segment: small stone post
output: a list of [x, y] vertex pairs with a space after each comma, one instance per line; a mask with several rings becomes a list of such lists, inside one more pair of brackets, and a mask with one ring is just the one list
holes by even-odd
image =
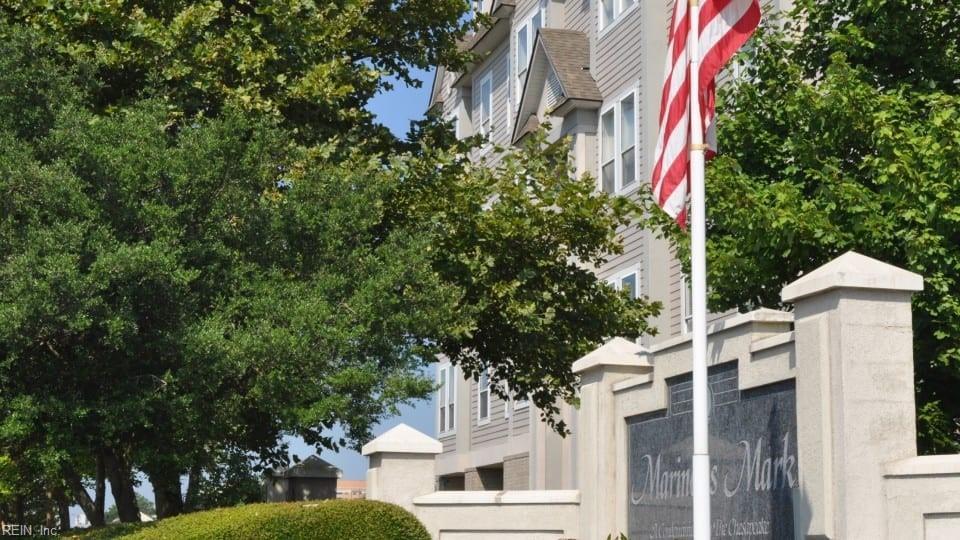
[[829, 538], [833, 539], [884, 538], [883, 465], [916, 455], [916, 442], [911, 295], [923, 288], [923, 277], [850, 251], [782, 289], [782, 300], [795, 304], [797, 406], [800, 488], [796, 511], [797, 538]]
[[653, 371], [653, 366], [641, 355], [643, 351], [638, 344], [622, 338], [616, 338], [574, 363], [573, 371], [581, 377], [579, 420], [577, 426], [578, 485], [581, 495], [581, 529], [579, 539], [601, 539], [617, 532], [616, 513], [617, 489], [625, 489], [617, 485], [617, 457], [624, 449], [617, 447], [617, 425], [623, 418], [617, 418], [615, 398], [612, 389], [615, 383]]
[[370, 459], [367, 474], [367, 498], [392, 503], [414, 513], [413, 498], [435, 492], [435, 473], [434, 465], [435, 455], [442, 453], [442, 443], [404, 424], [400, 424], [362, 447], [362, 454]]

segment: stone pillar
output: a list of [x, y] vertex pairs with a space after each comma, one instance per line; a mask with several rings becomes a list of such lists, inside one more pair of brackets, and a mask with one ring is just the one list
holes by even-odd
[[800, 472], [800, 489], [796, 504], [797, 537], [843, 539], [885, 538], [885, 519], [883, 513], [883, 464], [916, 455], [916, 438], [912, 336], [911, 295], [923, 287], [922, 277], [851, 251], [782, 289], [782, 299], [795, 304], [797, 409], [798, 413], [798, 456]]
[[616, 513], [617, 491], [624, 488], [617, 485], [617, 457], [627, 449], [617, 447], [617, 423], [624, 420], [617, 417], [612, 385], [625, 379], [652, 372], [653, 367], [641, 356], [642, 348], [633, 342], [617, 337], [575, 363], [573, 369], [581, 378], [579, 417], [577, 427], [578, 486], [581, 494], [581, 526], [579, 539], [601, 539], [617, 532]]
[[400, 424], [362, 447], [362, 454], [370, 459], [367, 474], [367, 498], [396, 504], [413, 513], [413, 498], [435, 492], [434, 460], [436, 455], [442, 453], [442, 443], [404, 424]]

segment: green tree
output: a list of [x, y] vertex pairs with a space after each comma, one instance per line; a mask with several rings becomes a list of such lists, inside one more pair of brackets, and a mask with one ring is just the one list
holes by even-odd
[[[317, 2], [296, 0], [150, 0], [133, 3], [90, 0], [51, 3], [28, 0], [10, 0], [0, 5], [0, 19], [38, 29], [38, 38], [57, 47], [71, 61], [92, 66], [102, 84], [92, 98], [100, 109], [127, 105], [143, 97], [160, 98], [174, 118], [219, 114], [227, 106], [282, 116], [298, 137], [316, 141], [357, 131], [375, 139], [388, 138], [387, 131], [374, 129], [366, 104], [377, 93], [390, 87], [392, 80], [421, 85], [411, 72], [437, 65], [460, 66], [466, 57], [456, 46], [472, 23], [465, 19], [466, 0], [342, 0]], [[353, 142], [372, 142], [359, 136]]]
[[[156, 510], [153, 503], [143, 495], [139, 493], [136, 493], [136, 500], [140, 512], [148, 516], [155, 517], [156, 515]], [[112, 505], [105, 511], [105, 522], [110, 523], [119, 522], [119, 513], [116, 505]]]
[[0, 502], [6, 503], [14, 495], [15, 484], [17, 476], [15, 467], [12, 461], [8, 456], [0, 455]]
[[[746, 77], [725, 88], [718, 123], [721, 155], [710, 164], [707, 174], [709, 301], [714, 310], [780, 305], [781, 286], [851, 249], [924, 275], [926, 288], [914, 298], [915, 348], [920, 449], [925, 452], [960, 451], [960, 400], [955, 390], [960, 380], [960, 151], [960, 74], [957, 33], [960, 5], [954, 2], [915, 2], [891, 1], [835, 2], [801, 1], [791, 19], [809, 23], [780, 30], [771, 26], [756, 39]], [[686, 250], [685, 236], [657, 215], [655, 223]]]
[[[0, 88], [59, 78], [51, 91], [23, 104], [25, 117], [39, 120], [22, 124], [13, 101], [0, 101], [0, 412], [0, 452], [39, 466], [31, 478], [67, 492], [95, 521], [103, 512], [103, 485], [109, 480], [121, 521], [139, 520], [135, 472], [145, 472], [154, 488], [158, 515], [169, 516], [183, 511], [181, 475], [212, 474], [218, 449], [236, 449], [268, 462], [281, 459], [283, 435], [298, 435], [317, 447], [360, 446], [377, 422], [434, 389], [422, 369], [444, 352], [473, 375], [490, 368], [497, 393], [528, 394], [553, 422], [558, 399], [574, 400], [572, 362], [611, 335], [639, 335], [657, 306], [616, 293], [587, 269], [621, 248], [614, 231], [631, 217], [631, 203], [594, 191], [591, 178], [573, 178], [564, 144], [545, 145], [542, 134], [495, 172], [463, 158], [470, 144], [456, 142], [445, 126], [427, 122], [411, 152], [386, 156], [330, 142], [304, 143], [288, 120], [226, 103], [217, 115], [192, 116], [172, 127], [167, 103], [159, 97], [104, 111], [90, 108], [82, 73], [55, 62], [58, 55], [27, 35], [10, 54], [50, 54], [51, 67], [12, 60], [0, 75]], [[335, 425], [345, 429], [342, 441], [329, 436]]]
[[261, 472], [249, 455], [234, 449], [228, 449], [214, 455], [209, 465], [197, 475], [191, 476], [185, 504], [191, 511], [233, 506], [262, 502], [264, 498]]

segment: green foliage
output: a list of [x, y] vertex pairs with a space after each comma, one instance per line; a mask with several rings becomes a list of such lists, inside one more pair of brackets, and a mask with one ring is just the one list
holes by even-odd
[[391, 78], [421, 84], [410, 75], [414, 68], [426, 69], [435, 65], [460, 65], [466, 57], [455, 45], [472, 23], [464, 22], [466, 0], [348, 0], [305, 2], [300, 0], [238, 1], [208, 0], [152, 0], [134, 3], [94, 0], [47, 2], [12, 0], [0, 5], [0, 19], [30, 26], [74, 61], [94, 66], [102, 84], [94, 102], [101, 108], [125, 105], [145, 96], [161, 99], [172, 115], [217, 114], [228, 106], [280, 115], [303, 136], [316, 140], [371, 124], [373, 118], [364, 108], [371, 96], [389, 87]]
[[78, 103], [82, 98], [85, 91], [94, 87], [90, 75], [81, 65], [65, 65], [64, 58], [52, 47], [38, 42], [36, 34], [17, 27], [0, 23], [0, 72], [5, 74], [0, 80], [0, 122], [15, 135], [24, 139], [35, 139], [45, 134], [53, 126], [56, 109]]
[[594, 178], [576, 177], [568, 158], [569, 140], [546, 144], [545, 128], [531, 137], [522, 149], [505, 157], [495, 169], [464, 159], [468, 146], [455, 147], [452, 152], [433, 149], [445, 146], [428, 134], [416, 159], [394, 162], [393, 166], [406, 180], [387, 205], [399, 215], [388, 216], [393, 224], [415, 223], [436, 232], [435, 242], [429, 247], [433, 266], [444, 281], [455, 284], [463, 292], [456, 310], [469, 318], [460, 332], [439, 340], [441, 351], [474, 378], [488, 368], [496, 392], [503, 397], [528, 395], [544, 413], [544, 418], [562, 432], [566, 426], [556, 421], [559, 401], [575, 402], [577, 380], [569, 366], [612, 335], [634, 337], [655, 331], [646, 323], [661, 307], [644, 299], [628, 299], [597, 279], [591, 269], [623, 249], [615, 231], [628, 223], [636, 208], [630, 200], [596, 192]]
[[[710, 307], [717, 310], [779, 305], [781, 286], [851, 249], [925, 276], [925, 290], [914, 297], [915, 347], [920, 445], [924, 452], [954, 452], [960, 450], [960, 400], [955, 389], [960, 382], [960, 95], [958, 88], [956, 27], [946, 28], [941, 22], [958, 18], [957, 3], [925, 2], [922, 10], [913, 1], [827, 2], [802, 2], [793, 19], [810, 20], [812, 24], [782, 33], [771, 29], [759, 35], [747, 78], [725, 89], [718, 123], [721, 155], [710, 164], [707, 174]], [[658, 217], [659, 225], [687, 252], [685, 237]], [[832, 22], [840, 21], [832, 32], [824, 29]]]
[[[572, 362], [611, 336], [641, 334], [658, 306], [614, 292], [587, 268], [622, 250], [614, 231], [629, 222], [633, 204], [595, 191], [592, 179], [573, 177], [563, 142], [548, 146], [542, 133], [495, 171], [463, 159], [472, 143], [458, 143], [440, 124], [426, 123], [409, 152], [387, 156], [370, 153], [368, 145], [346, 147], [339, 138], [307, 143], [294, 120], [226, 97], [192, 117], [179, 90], [151, 83], [154, 99], [103, 101], [115, 90], [109, 70], [140, 69], [136, 53], [119, 63], [104, 43], [66, 48], [65, 55], [93, 63], [109, 90], [85, 82], [84, 70], [65, 67], [61, 56], [21, 28], [4, 27], [11, 40], [0, 89], [43, 82], [20, 118], [12, 101], [0, 101], [0, 450], [17, 462], [20, 485], [34, 494], [67, 486], [78, 501], [80, 478], [94, 478], [102, 457], [126, 477], [137, 470], [172, 487], [167, 501], [179, 499], [179, 475], [201, 471], [204, 483], [191, 502], [199, 507], [248, 501], [248, 470], [219, 470], [215, 458], [233, 452], [275, 464], [286, 457], [281, 437], [296, 434], [317, 447], [360, 446], [380, 420], [434, 390], [423, 369], [443, 352], [473, 375], [489, 367], [496, 393], [529, 396], [553, 422], [559, 400], [575, 401]], [[101, 24], [122, 24], [107, 15], [85, 24], [57, 19], [78, 6], [117, 11], [115, 3], [73, 2], [36, 14], [32, 3], [0, 9], [28, 18], [44, 31], [87, 32]], [[335, 425], [346, 431], [342, 440], [329, 436]], [[185, 114], [171, 123], [171, 109]]]
[[[153, 503], [140, 493], [136, 493], [136, 499], [138, 508], [140, 512], [149, 516], [156, 516], [156, 509]], [[109, 524], [119, 520], [119, 514], [116, 505], [112, 505], [106, 509], [104, 514], [105, 522]]]
[[[261, 501], [263, 496], [261, 477], [252, 465], [250, 457], [238, 452], [224, 452], [215, 456], [213, 461], [203, 474], [196, 477], [196, 500], [189, 501], [192, 510], [200, 510], [249, 504]], [[194, 486], [190, 486], [190, 491], [194, 492]]]
[[16, 469], [12, 461], [8, 456], [0, 455], [0, 502], [5, 501], [13, 495], [17, 478]]
[[956, 93], [960, 84], [960, 5], [952, 1], [930, 0], [802, 0], [797, 2], [797, 13], [805, 23], [798, 41], [798, 53], [794, 58], [807, 75], [822, 74], [836, 52], [844, 54], [850, 63], [868, 69], [861, 75], [876, 87], [892, 89], [905, 85], [921, 91], [937, 90]]
[[257, 504], [195, 513], [158, 522], [115, 530], [111, 527], [80, 534], [74, 538], [86, 540], [101, 540], [111, 538], [121, 538], [129, 540], [142, 540], [176, 538], [180, 539], [349, 540], [428, 540], [430, 537], [423, 525], [410, 513], [396, 506], [382, 502], [358, 500], [332, 500], [314, 503]]

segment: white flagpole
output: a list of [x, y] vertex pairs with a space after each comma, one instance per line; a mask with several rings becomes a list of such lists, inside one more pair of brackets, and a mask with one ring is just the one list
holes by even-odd
[[692, 483], [694, 524], [693, 528], [694, 540], [709, 540], [711, 536], [710, 473], [708, 427], [709, 402], [706, 355], [706, 277], [705, 244], [705, 147], [703, 139], [702, 113], [699, 101], [699, 73], [700, 61], [699, 28], [700, 0], [690, 0], [688, 53], [690, 58], [690, 129], [691, 233], [691, 256], [692, 268], [691, 277], [693, 324], [693, 434]]

